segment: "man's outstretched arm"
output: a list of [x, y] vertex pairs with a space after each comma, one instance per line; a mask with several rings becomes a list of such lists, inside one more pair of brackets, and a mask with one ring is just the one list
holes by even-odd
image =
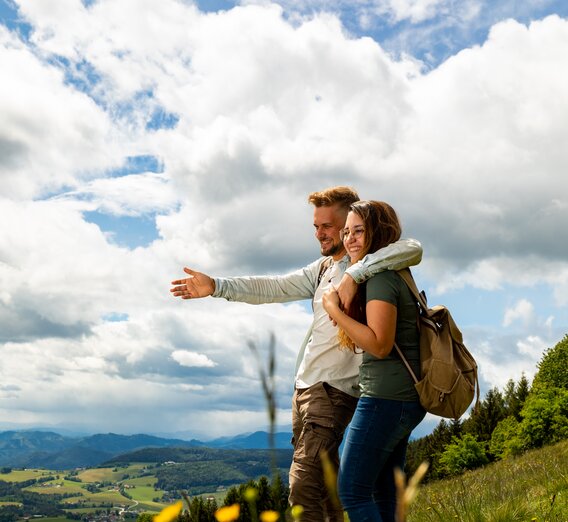
[[188, 268], [183, 269], [189, 277], [173, 281], [171, 291], [174, 296], [184, 299], [191, 299], [209, 296], [225, 298], [229, 301], [235, 301], [256, 304], [294, 301], [312, 298], [317, 284], [317, 274], [323, 258], [307, 266], [294, 272], [285, 275], [267, 276], [248, 276], [225, 278], [218, 277], [214, 278]]

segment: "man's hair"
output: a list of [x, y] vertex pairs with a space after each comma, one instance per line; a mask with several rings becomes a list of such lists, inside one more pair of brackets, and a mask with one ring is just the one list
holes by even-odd
[[308, 197], [308, 202], [312, 204], [316, 207], [320, 207], [338, 205], [343, 209], [348, 210], [351, 204], [356, 203], [360, 199], [357, 193], [353, 188], [345, 186], [337, 186], [328, 188], [322, 191], [311, 193]]

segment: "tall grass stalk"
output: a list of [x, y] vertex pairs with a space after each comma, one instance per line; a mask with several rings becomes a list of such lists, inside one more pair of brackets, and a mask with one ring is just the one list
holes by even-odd
[[397, 468], [395, 470], [395, 480], [397, 501], [396, 506], [396, 522], [405, 522], [407, 519], [407, 515], [409, 508], [417, 493], [419, 484], [424, 477], [428, 469], [429, 465], [427, 462], [422, 462], [414, 474], [407, 483], [405, 474], [401, 469]]
[[271, 332], [268, 348], [268, 360], [267, 369], [263, 366], [261, 358], [255, 343], [249, 340], [248, 344], [249, 348], [255, 357], [257, 364], [263, 392], [266, 401], [269, 420], [269, 445], [271, 456], [272, 475], [274, 480], [278, 472], [276, 463], [275, 448], [276, 405], [276, 394], [275, 373], [276, 369], [275, 346], [275, 335]]

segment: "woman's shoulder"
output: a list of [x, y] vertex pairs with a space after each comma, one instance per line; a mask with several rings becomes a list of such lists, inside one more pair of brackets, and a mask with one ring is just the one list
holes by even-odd
[[367, 295], [367, 300], [375, 298], [383, 299], [390, 297], [389, 301], [399, 294], [402, 280], [396, 271], [387, 270], [376, 274], [368, 280], [366, 289]]
[[368, 281], [368, 283], [379, 284], [382, 282], [392, 282], [397, 284], [402, 281], [400, 276], [397, 271], [389, 270], [385, 270], [372, 276]]

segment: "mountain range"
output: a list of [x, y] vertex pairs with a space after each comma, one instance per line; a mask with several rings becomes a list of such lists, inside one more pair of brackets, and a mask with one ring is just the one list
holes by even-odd
[[[94, 467], [123, 454], [146, 448], [200, 448], [235, 449], [266, 449], [270, 447], [268, 433], [261, 431], [229, 437], [224, 437], [205, 442], [194, 440], [171, 439], [142, 434], [131, 435], [107, 434], [98, 434], [80, 437], [69, 437], [50, 431], [16, 430], [0, 432], [0, 466], [7, 467], [57, 469], [61, 470], [85, 467]], [[274, 435], [274, 449], [290, 449], [291, 433], [280, 432]]]

